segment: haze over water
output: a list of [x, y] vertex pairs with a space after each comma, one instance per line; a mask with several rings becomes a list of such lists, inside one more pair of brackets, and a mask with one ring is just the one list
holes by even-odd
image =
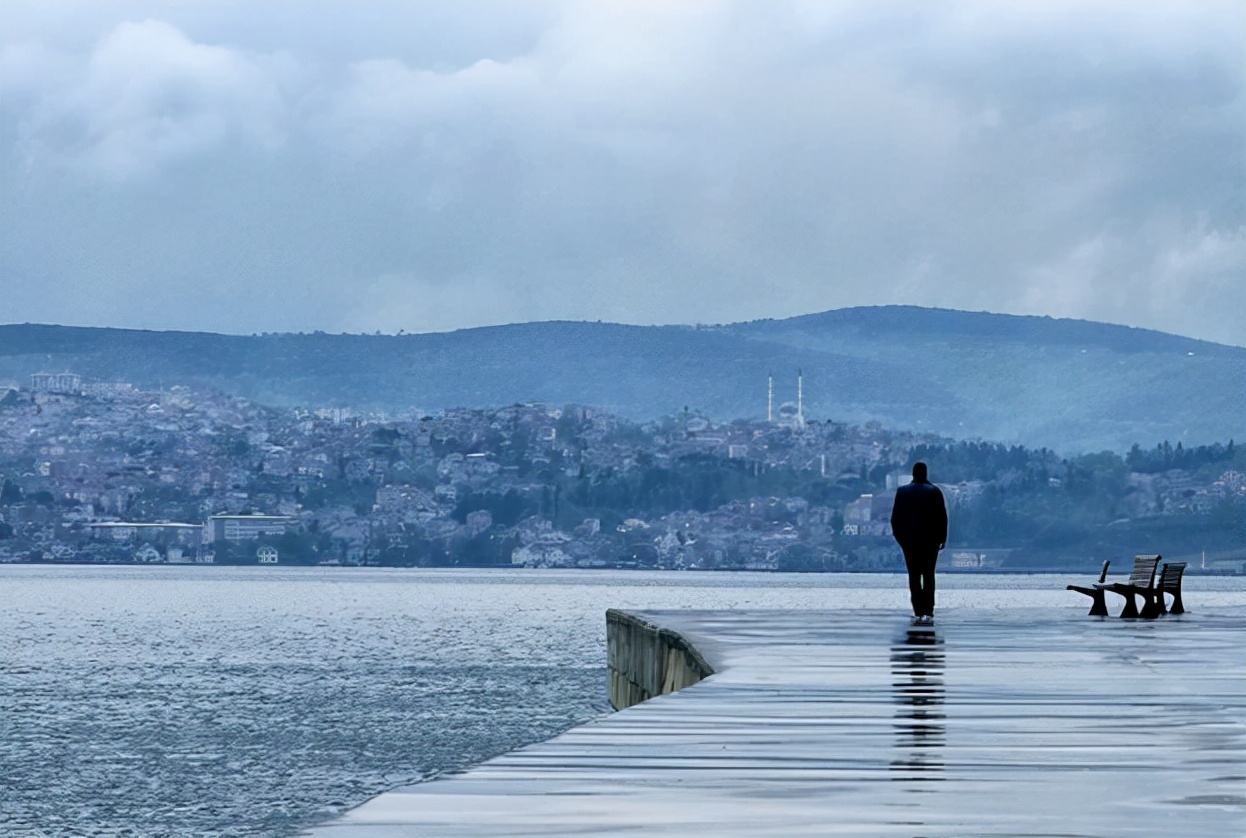
[[[0, 823], [6, 836], [288, 836], [397, 785], [460, 769], [605, 714], [605, 608], [810, 609], [895, 608], [900, 621], [907, 609], [904, 582], [899, 576], [539, 571], [440, 571], [254, 568], [2, 566], [0, 575]], [[1075, 619], [1085, 609], [1084, 599], [1063, 590], [1063, 576], [941, 576], [940, 608], [1060, 608]], [[1187, 578], [1187, 605], [1196, 609], [1246, 605], [1246, 579]]]

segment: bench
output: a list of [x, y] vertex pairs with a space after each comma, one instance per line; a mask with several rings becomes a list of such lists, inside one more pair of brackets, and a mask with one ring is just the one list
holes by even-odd
[[[1154, 585], [1157, 567], [1161, 558], [1159, 555], [1137, 555], [1134, 560], [1134, 567], [1127, 582], [1106, 582], [1094, 583], [1093, 587], [1113, 592], [1125, 598], [1125, 606], [1120, 615], [1121, 618], [1154, 618], [1160, 614], [1156, 605], [1157, 591]], [[1143, 608], [1140, 613], [1137, 607], [1136, 596], [1142, 596]]]
[[[1066, 586], [1066, 590], [1076, 591], [1092, 598], [1092, 603], [1089, 616], [1109, 616], [1106, 606], [1104, 589], [1097, 587], [1091, 587], [1079, 586], [1070, 584]], [[1105, 581], [1110, 563], [1110, 559], [1103, 563], [1101, 574], [1095, 585], [1102, 585]]]
[[[1179, 563], [1165, 563], [1162, 568], [1159, 580], [1156, 584], [1155, 602], [1159, 614], [1170, 613], [1175, 615], [1185, 613], [1181, 595], [1181, 584], [1184, 571], [1187, 565], [1184, 561]], [[1164, 593], [1173, 596], [1173, 602], [1171, 608], [1166, 608]]]

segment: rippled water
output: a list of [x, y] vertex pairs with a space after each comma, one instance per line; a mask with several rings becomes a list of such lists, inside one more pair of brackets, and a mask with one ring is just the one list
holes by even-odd
[[[0, 833], [6, 836], [288, 836], [394, 786], [466, 767], [605, 713], [605, 608], [906, 608], [905, 581], [894, 576], [531, 571], [444, 571], [182, 567], [0, 567]], [[1082, 598], [1063, 590], [1063, 576], [942, 576], [939, 608], [1043, 606], [1085, 608]], [[1187, 579], [1187, 605], [1246, 605], [1246, 579]]]

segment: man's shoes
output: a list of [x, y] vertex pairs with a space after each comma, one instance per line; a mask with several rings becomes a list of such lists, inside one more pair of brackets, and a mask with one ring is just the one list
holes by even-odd
[[914, 618], [914, 625], [931, 626], [934, 624], [933, 615], [920, 615]]

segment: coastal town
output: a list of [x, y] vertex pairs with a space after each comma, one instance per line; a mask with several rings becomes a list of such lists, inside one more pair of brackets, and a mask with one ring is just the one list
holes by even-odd
[[[496, 408], [363, 415], [341, 408], [275, 409], [233, 396], [172, 385], [149, 391], [126, 383], [89, 381], [72, 373], [41, 373], [0, 388], [0, 562], [161, 563], [387, 566], [468, 566], [846, 571], [896, 570], [903, 565], [888, 525], [892, 496], [916, 456], [929, 460], [956, 522], [942, 568], [969, 571], [1032, 569], [1091, 559], [1142, 533], [1200, 530], [1202, 543], [1187, 538], [1188, 550], [1202, 550], [1202, 569], [1240, 573], [1241, 563], [1231, 549], [1246, 513], [1246, 465], [1233, 442], [1187, 449], [1171, 446], [1069, 458], [1012, 445], [956, 442], [931, 435], [807, 417], [802, 402], [764, 405], [764, 419], [720, 421], [693, 410], [639, 425], [588, 406], [525, 404]], [[1027, 532], [1022, 509], [1031, 507], [1042, 526]]]

